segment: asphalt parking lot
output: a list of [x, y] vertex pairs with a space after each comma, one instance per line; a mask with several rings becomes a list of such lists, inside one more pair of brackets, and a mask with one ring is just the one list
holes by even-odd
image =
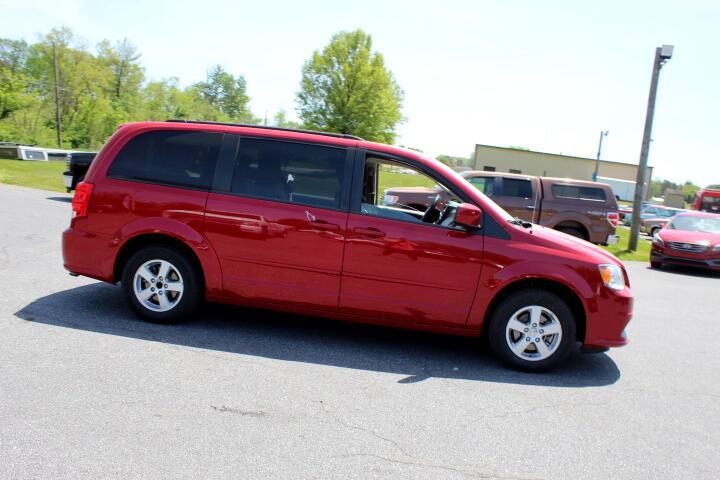
[[573, 356], [565, 367], [543, 375], [521, 374], [500, 366], [472, 340], [371, 327], [219, 306], [206, 306], [190, 324], [160, 327], [139, 321], [125, 304], [119, 287], [68, 276], [61, 266], [60, 235], [70, 218], [68, 195], [0, 185], [0, 478], [195, 478], [292, 479], [333, 478], [452, 479], [717, 478], [720, 413], [720, 276], [681, 269], [651, 271], [644, 262], [628, 264], [636, 301], [635, 317], [628, 329], [631, 345], [605, 354]]

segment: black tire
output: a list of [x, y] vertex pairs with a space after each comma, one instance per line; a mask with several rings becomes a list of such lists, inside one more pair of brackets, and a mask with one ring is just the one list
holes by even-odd
[[650, 263], [650, 267], [653, 269], [661, 269], [663, 264], [660, 262], [651, 260]]
[[[564, 301], [554, 293], [540, 289], [529, 289], [516, 292], [506, 298], [499, 303], [489, 317], [488, 340], [493, 351], [499, 360], [515, 369], [531, 372], [547, 371], [562, 363], [572, 351], [576, 341], [576, 323], [572, 311]], [[554, 314], [561, 327], [560, 340], [548, 335], [544, 338], [536, 332], [524, 333], [519, 332], [521, 337], [528, 335], [531, 339], [526, 351], [520, 353], [524, 356], [513, 353], [509, 344], [512, 340], [507, 329], [508, 324], [516, 313], [529, 306], [540, 306]], [[551, 354], [546, 358], [531, 360], [532, 355], [540, 356], [540, 351], [532, 342], [533, 335], [538, 335], [540, 341], [550, 345]], [[552, 320], [544, 312], [540, 322], [537, 327], [541, 333], [543, 324], [547, 325]], [[517, 345], [521, 342], [523, 338], [519, 338]], [[532, 328], [529, 321], [527, 327]], [[558, 343], [553, 346], [554, 341]]]
[[557, 227], [556, 230], [581, 239], [587, 241], [588, 237], [584, 231], [578, 228], [570, 227]]
[[[138, 315], [145, 320], [154, 323], [168, 324], [177, 323], [189, 318], [200, 302], [201, 296], [201, 286], [199, 274], [187, 257], [174, 248], [160, 245], [146, 247], [132, 255], [125, 265], [122, 273], [121, 282], [126, 297]], [[176, 304], [165, 311], [155, 311], [144, 305], [135, 294], [135, 276], [141, 266], [153, 260], [169, 262], [176, 271], [173, 275], [180, 279], [183, 288], [182, 293]], [[178, 293], [167, 290], [164, 295], [168, 298]], [[159, 298], [156, 293], [149, 302], [159, 302]], [[162, 286], [157, 292], [163, 294]]]

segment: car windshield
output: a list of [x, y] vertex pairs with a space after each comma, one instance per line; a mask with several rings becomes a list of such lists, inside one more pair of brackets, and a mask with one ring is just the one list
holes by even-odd
[[715, 233], [720, 234], [720, 218], [715, 218], [695, 216], [679, 216], [674, 218], [674, 219], [669, 226], [669, 228], [677, 230], [692, 231]]

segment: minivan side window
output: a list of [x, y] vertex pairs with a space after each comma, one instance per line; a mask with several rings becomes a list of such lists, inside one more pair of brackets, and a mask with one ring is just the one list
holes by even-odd
[[606, 195], [604, 190], [600, 188], [570, 185], [553, 184], [552, 189], [553, 197], [595, 201], [606, 201]]
[[217, 133], [186, 131], [160, 130], [144, 133], [132, 138], [122, 149], [108, 169], [107, 176], [115, 178], [133, 180], [176, 186], [203, 189], [209, 189], [211, 186], [223, 134]]
[[347, 151], [343, 148], [246, 138], [242, 138], [237, 153], [231, 185], [231, 193], [257, 198], [335, 209], [341, 208], [343, 181], [345, 177]]
[[531, 181], [522, 179], [507, 178], [503, 178], [503, 191], [502, 195], [508, 197], [529, 198], [533, 197]]

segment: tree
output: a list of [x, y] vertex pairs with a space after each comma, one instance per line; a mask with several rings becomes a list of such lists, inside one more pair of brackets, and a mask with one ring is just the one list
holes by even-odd
[[127, 39], [123, 39], [113, 47], [108, 40], [101, 41], [98, 47], [98, 58], [103, 65], [110, 69], [113, 78], [110, 84], [111, 89], [109, 93], [117, 100], [119, 100], [126, 96], [136, 94], [144, 80], [144, 70], [138, 61], [141, 55], [133, 44]]
[[194, 87], [203, 98], [207, 102], [225, 116], [228, 120], [246, 123], [258, 123], [250, 112], [249, 105], [249, 98], [246, 92], [246, 82], [242, 74], [235, 77], [231, 74], [225, 71], [220, 65], [215, 65], [208, 73], [206, 81], [195, 84]]
[[467, 157], [460, 157], [441, 154], [436, 157], [437, 160], [455, 169], [460, 169], [467, 168], [471, 166], [473, 162], [473, 156]]
[[286, 111], [284, 109], [280, 109], [275, 113], [273, 120], [273, 126], [283, 128], [298, 129], [302, 126], [297, 122], [288, 119]]
[[316, 50], [302, 68], [301, 88], [296, 97], [298, 115], [306, 128], [322, 131], [329, 131], [357, 135], [369, 140], [392, 144], [397, 136], [396, 127], [402, 120], [401, 112], [403, 93], [390, 71], [386, 68], [382, 54], [372, 51], [372, 38], [361, 30], [350, 32], [341, 32], [333, 36], [330, 42], [321, 52]]

